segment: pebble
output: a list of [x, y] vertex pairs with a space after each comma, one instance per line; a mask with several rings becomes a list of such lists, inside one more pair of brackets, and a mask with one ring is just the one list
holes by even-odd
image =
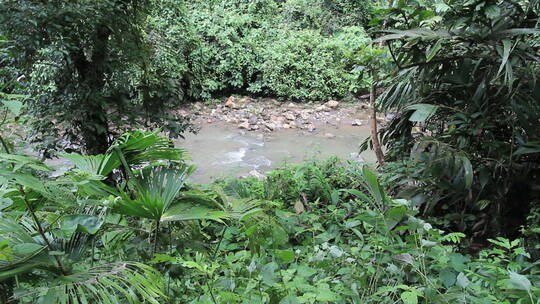
[[250, 129], [250, 124], [247, 122], [242, 122], [244, 123], [240, 123], [238, 126], [238, 128], [243, 129]]
[[356, 119], [352, 122], [352, 126], [362, 126], [363, 124], [363, 122], [361, 120], [357, 119]]
[[276, 126], [272, 123], [265, 123], [265, 125], [269, 130], [274, 131], [276, 128]]
[[329, 139], [337, 137], [333, 134], [331, 133], [325, 133], [324, 136], [325, 138], [329, 138]]

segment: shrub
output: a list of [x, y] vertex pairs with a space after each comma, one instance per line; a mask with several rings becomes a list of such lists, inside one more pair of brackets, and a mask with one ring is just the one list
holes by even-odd
[[[195, 47], [187, 57], [192, 67], [190, 75], [190, 95], [195, 98], [209, 99], [222, 94], [239, 93], [259, 94], [297, 100], [321, 100], [344, 97], [367, 87], [363, 75], [354, 69], [359, 51], [371, 42], [360, 26], [340, 26], [330, 33], [326, 33], [319, 26], [303, 25], [295, 26], [274, 16], [287, 13], [286, 3], [281, 6], [274, 2], [240, 2], [217, 1], [219, 2], [192, 2], [189, 7], [197, 42]], [[328, 14], [332, 14], [328, 9], [321, 5], [315, 9]]]

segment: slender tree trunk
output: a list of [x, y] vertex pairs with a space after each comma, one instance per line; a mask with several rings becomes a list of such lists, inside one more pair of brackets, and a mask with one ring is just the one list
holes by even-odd
[[[370, 115], [371, 125], [371, 137], [372, 141], [373, 149], [377, 158], [378, 165], [382, 167], [385, 163], [384, 156], [378, 137], [377, 115], [376, 102], [376, 92], [377, 86], [376, 88], [377, 81], [376, 77], [376, 73], [373, 69], [371, 72], [372, 80], [372, 84], [370, 90], [370, 99], [371, 111]], [[385, 29], [387, 24], [387, 19], [385, 19], [382, 28]], [[383, 47], [385, 42], [381, 41], [379, 43], [379, 47]]]
[[158, 238], [160, 227], [160, 219], [156, 220], [156, 226], [154, 236], [152, 251], [152, 257], [154, 256], [157, 250], [158, 242]]
[[371, 133], [371, 138], [373, 147], [379, 166], [384, 166], [385, 163], [384, 156], [378, 137], [377, 115], [376, 104], [376, 87], [375, 85], [376, 81], [375, 76], [375, 72], [372, 72], [372, 84], [370, 90], [370, 99], [371, 111], [370, 115]]

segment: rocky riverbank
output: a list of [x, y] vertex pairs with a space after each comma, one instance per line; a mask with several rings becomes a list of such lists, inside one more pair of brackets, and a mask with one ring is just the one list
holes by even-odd
[[[247, 132], [254, 131], [269, 133], [284, 129], [293, 129], [308, 134], [319, 129], [327, 129], [332, 126], [338, 128], [345, 125], [350, 126], [357, 126], [368, 125], [368, 107], [367, 100], [355, 103], [346, 103], [333, 100], [320, 104], [281, 102], [275, 99], [265, 98], [256, 99], [248, 97], [238, 97], [232, 96], [221, 102], [207, 103], [193, 103], [180, 110], [182, 115], [190, 115], [196, 125], [201, 125], [225, 122]], [[330, 138], [333, 134], [327, 134]]]

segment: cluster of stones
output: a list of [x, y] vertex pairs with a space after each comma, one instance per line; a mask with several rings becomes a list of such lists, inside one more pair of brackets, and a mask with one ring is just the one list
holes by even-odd
[[[360, 104], [355, 108], [347, 107], [343, 107], [340, 102], [333, 100], [328, 101], [323, 104], [310, 104], [288, 103], [280, 102], [274, 99], [263, 99], [256, 101], [249, 97], [237, 97], [231, 96], [224, 103], [205, 105], [198, 103], [194, 104], [190, 112], [198, 115], [200, 119], [208, 123], [222, 121], [236, 125], [240, 129], [248, 131], [261, 131], [270, 132], [282, 129], [295, 129], [308, 132], [312, 132], [317, 129], [317, 125], [323, 123], [333, 125], [337, 125], [343, 123], [342, 119], [347, 118], [357, 110], [365, 110], [367, 106], [364, 104]], [[349, 119], [350, 125], [356, 126], [360, 126], [365, 124], [367, 120], [355, 119]]]

